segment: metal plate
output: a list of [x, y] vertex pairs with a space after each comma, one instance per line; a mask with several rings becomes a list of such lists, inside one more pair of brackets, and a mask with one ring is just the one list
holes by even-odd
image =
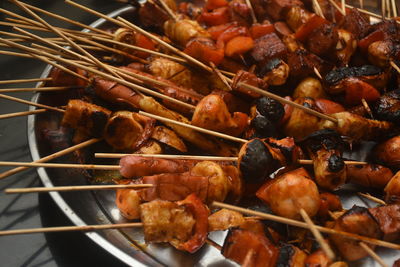
[[[87, 236], [111, 254], [130, 266], [237, 266], [237, 264], [224, 258], [217, 249], [206, 244], [199, 251], [192, 255], [177, 250], [168, 244], [164, 245], [156, 244], [145, 245], [141, 229], [127, 229], [125, 230], [110, 230], [86, 233]], [[99, 191], [97, 192], [73, 192], [63, 193], [51, 192], [51, 196], [60, 208], [75, 225], [81, 225], [119, 223], [127, 222], [120, 214], [114, 202], [115, 198], [115, 192], [109, 191]], [[49, 140], [45, 138], [44, 132], [50, 130], [55, 132], [60, 129], [60, 122], [63, 115], [50, 112], [28, 117], [28, 136], [31, 153], [33, 160], [37, 160], [41, 158], [64, 148], [66, 142], [70, 142], [70, 136], [66, 130], [56, 138]], [[37, 168], [38, 173], [45, 187], [68, 185], [75, 185], [88, 184], [87, 179], [82, 172], [75, 170]], [[55, 106], [64, 105], [75, 96], [69, 92], [52, 92], [50, 93], [38, 93], [33, 96], [32, 101]], [[349, 208], [355, 204], [365, 206], [374, 206], [374, 204], [361, 199], [354, 194], [354, 187], [345, 187], [340, 193], [345, 209]], [[397, 251], [382, 249], [376, 250], [390, 266], [400, 255]], [[110, 17], [122, 16], [130, 19], [134, 18], [135, 9], [131, 7], [126, 7], [109, 14]], [[210, 234], [210, 238], [222, 245], [226, 232], [214, 232]], [[346, 157], [363, 160], [367, 154], [367, 145], [361, 150]], [[354, 263], [355, 266], [379, 266], [372, 260], [368, 258]], [[70, 163], [75, 163], [77, 159], [69, 155], [56, 160], [57, 162]], [[107, 28], [110, 24], [101, 18], [90, 26]], [[46, 78], [52, 66], [48, 66], [41, 76]], [[102, 152], [95, 150], [96, 144], [91, 152]]]

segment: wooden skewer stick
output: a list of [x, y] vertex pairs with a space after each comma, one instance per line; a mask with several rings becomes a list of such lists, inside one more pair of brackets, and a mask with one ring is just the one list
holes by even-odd
[[250, 0], [246, 0], [246, 3], [250, 10], [250, 12], [253, 22], [253, 24], [255, 24], [259, 21], [257, 21], [257, 16], [256, 18], [255, 12], [252, 5]]
[[358, 195], [368, 199], [382, 205], [386, 205], [386, 202], [369, 194], [367, 193], [357, 192]]
[[158, 0], [158, 1], [161, 5], [163, 8], [171, 18], [175, 21], [179, 20], [178, 19], [178, 18], [174, 11], [166, 4], [164, 0]]
[[312, 1], [313, 3], [314, 9], [316, 14], [323, 18], [325, 18], [322, 10], [320, 5], [319, 4], [318, 0], [314, 0]]
[[400, 70], [399, 66], [398, 66], [392, 61], [390, 61], [390, 65], [400, 74]]
[[207, 156], [203, 156], [183, 155], [179, 155], [157, 154], [133, 154], [113, 153], [95, 153], [95, 157], [98, 158], [120, 158], [126, 156], [135, 156], [142, 157], [157, 158], [172, 159], [193, 160], [201, 160], [220, 161], [236, 161], [239, 159], [236, 157], [229, 157]]
[[116, 165], [105, 165], [83, 164], [78, 164], [56, 163], [51, 163], [29, 162], [16, 162], [0, 161], [0, 166], [13, 166], [30, 167], [34, 167], [55, 168], [62, 168], [83, 169], [104, 170], [120, 170], [120, 166]]
[[122, 21], [128, 27], [144, 35], [157, 42], [163, 46], [167, 48], [173, 52], [179, 55], [198, 66], [205, 70], [212, 73], [212, 69], [203, 63], [196, 59], [190, 56], [185, 53], [174, 47], [157, 37], [146, 31], [124, 19], [122, 17], [118, 17], [118, 20]]
[[113, 38], [113, 34], [110, 33], [106, 31], [78, 22], [65, 17], [39, 8], [28, 4], [26, 3], [21, 2], [22, 4], [35, 11], [40, 12], [51, 17], [64, 21], [76, 26], [82, 27], [83, 29], [87, 29], [100, 34], [103, 35]]
[[242, 143], [246, 143], [248, 140], [243, 139], [235, 137], [221, 133], [214, 131], [209, 130], [186, 123], [180, 122], [163, 117], [151, 114], [146, 112], [140, 111], [139, 110], [139, 114], [161, 121], [168, 123], [170, 123], [189, 128], [203, 133], [211, 135], [229, 140], [236, 142]]
[[[220, 202], [214, 201], [211, 205], [215, 207], [224, 208], [242, 213], [243, 214], [258, 216], [264, 219], [273, 221], [302, 228], [309, 228], [307, 224], [303, 222], [271, 214], [256, 211], [235, 206]], [[367, 243], [389, 248], [400, 250], [400, 245], [372, 238], [351, 233], [333, 229], [316, 225], [315, 224], [316, 229], [324, 233], [344, 236], [350, 239], [356, 240], [363, 241]]]
[[125, 223], [123, 224], [112, 224], [96, 225], [74, 226], [51, 227], [43, 228], [21, 229], [16, 230], [12, 230], [0, 231], [0, 236], [13, 235], [27, 234], [40, 233], [59, 232], [82, 231], [92, 231], [110, 229], [133, 228], [143, 227], [143, 223]]
[[338, 6], [334, 0], [329, 0], [330, 3], [344, 16], [346, 16], [346, 14], [343, 10], [343, 9]]
[[136, 189], [153, 187], [153, 184], [128, 184], [124, 185], [98, 185], [76, 186], [68, 186], [46, 187], [42, 187], [20, 188], [9, 188], [3, 191], [6, 193], [9, 194], [34, 193], [55, 192], [62, 192], [79, 191], [102, 190], [128, 189]]
[[[345, 161], [343, 162], [347, 165], [364, 165], [368, 164], [367, 162], [359, 161]], [[313, 164], [313, 161], [311, 160], [300, 159], [299, 158], [298, 163], [304, 165], [309, 165]]]
[[0, 93], [21, 92], [39, 92], [54, 91], [58, 91], [71, 89], [78, 88], [76, 87], [65, 86], [61, 86], [59, 87], [46, 87], [28, 88], [20, 88], [4, 89], [0, 89]]
[[[21, 45], [17, 43], [8, 41], [0, 38], [0, 42], [6, 43], [11, 46], [28, 52], [34, 54], [40, 54], [57, 61], [82, 69], [100, 76], [106, 79], [112, 80], [130, 88], [136, 89], [153, 96], [170, 101], [174, 103], [188, 108], [194, 110], [194, 106], [178, 100], [174, 98], [167, 96], [144, 87], [138, 85], [105, 73], [96, 69], [88, 67], [70, 60], [65, 59], [40, 50], [34, 49]], [[44, 57], [38, 57], [43, 60]]]
[[313, 67], [314, 72], [319, 79], [322, 80], [323, 80], [323, 78], [319, 71], [315, 66], [314, 69]]
[[382, 20], [385, 20], [386, 18], [386, 14], [385, 16], [386, 10], [386, 2], [385, 0], [381, 0], [381, 16]]
[[391, 0], [392, 7], [393, 17], [397, 18], [396, 17], [398, 16], [396, 3], [395, 0]]
[[96, 36], [93, 36], [92, 39], [98, 40], [100, 41], [112, 43], [122, 47], [124, 47], [144, 52], [158, 56], [163, 57], [170, 59], [179, 63], [187, 63], [187, 60], [184, 59], [179, 57], [169, 55], [152, 50], [129, 44], [114, 40]]
[[[98, 158], [120, 158], [126, 156], [133, 156], [144, 157], [155, 158], [174, 159], [197, 160], [223, 161], [236, 161], [240, 158], [236, 157], [230, 157], [208, 156], [204, 156], [184, 155], [180, 155], [158, 154], [136, 154], [114, 153], [95, 153], [95, 157]], [[367, 162], [355, 161], [345, 161], [343, 162], [347, 165], [357, 165], [368, 164]], [[301, 164], [306, 165], [313, 164], [313, 160], [298, 160], [298, 163]]]
[[346, 5], [345, 0], [341, 0], [342, 9], [343, 13], [347, 14], [346, 13]]
[[20, 1], [16, 0], [10, 0], [26, 12], [37, 20], [47, 28], [62, 38], [69, 43], [72, 47], [76, 49], [92, 60], [97, 66], [106, 70], [116, 77], [121, 78], [112, 70], [107, 67], [94, 56], [78, 45], [64, 34], [64, 33], [55, 27], [54, 27], [48, 23], [35, 13], [21, 3]]
[[[101, 141], [102, 140], [97, 138], [93, 138], [83, 142], [67, 148], [54, 153], [44, 157], [38, 160], [34, 161], [34, 163], [42, 163], [47, 162], [54, 159], [70, 153], [75, 151], [79, 149], [81, 149]], [[27, 169], [29, 169], [29, 167], [18, 167], [4, 172], [0, 174], [0, 179], [3, 179], [7, 177], [23, 171]]]
[[222, 75], [222, 74], [217, 68], [213, 62], [211, 62], [209, 63], [214, 72], [217, 76], [230, 91], [232, 91], [233, 90], [229, 83], [228, 82], [226, 77]]
[[47, 111], [47, 109], [39, 109], [35, 110], [22, 112], [17, 112], [13, 113], [3, 114], [0, 115], [0, 119], [6, 119], [16, 117], [22, 116], [31, 115], [42, 113]]
[[10, 80], [6, 80], [0, 81], [0, 85], [5, 84], [11, 84], [22, 83], [39, 82], [50, 81], [53, 79], [51, 78], [33, 78], [31, 79], [22, 79]]
[[124, 19], [120, 17], [119, 16], [117, 20], [109, 17], [101, 13], [89, 8], [69, 0], [64, 1], [68, 4], [72, 5], [85, 11], [100, 17], [117, 24], [118, 25], [122, 27], [127, 27], [132, 29], [144, 35], [157, 42], [161, 45], [167, 48], [177, 54], [181, 56], [191, 62], [212, 73], [212, 69], [196, 59], [184, 53], [178, 49], [165, 42], [152, 34], [131, 23]]
[[293, 106], [293, 107], [301, 109], [307, 113], [308, 113], [317, 117], [337, 123], [338, 121], [337, 119], [327, 115], [314, 110], [303, 106], [299, 104], [269, 92], [265, 91], [253, 86], [243, 83], [239, 83], [238, 86], [242, 86], [246, 88], [247, 89], [251, 90], [260, 94], [271, 98], [283, 103]]
[[331, 261], [333, 262], [335, 258], [335, 254], [334, 253], [326, 241], [322, 236], [321, 234], [315, 226], [315, 225], [312, 221], [308, 215], [305, 211], [305, 210], [301, 208], [300, 211], [300, 213], [303, 219], [307, 224], [308, 225], [310, 230], [318, 242], [321, 246], [322, 249]]
[[389, 267], [383, 260], [379, 255], [378, 255], [367, 245], [363, 242], [360, 242], [359, 244], [369, 255], [383, 267]]
[[63, 113], [65, 112], [65, 110], [50, 106], [42, 104], [36, 103], [29, 101], [17, 98], [2, 94], [0, 94], [0, 98], [2, 98], [17, 102], [29, 105], [38, 107]]
[[13, 56], [17, 57], [28, 58], [35, 58], [31, 55], [26, 53], [20, 53], [8, 51], [4, 51], [0, 50], [0, 54], [3, 55]]
[[373, 114], [368, 104], [364, 98], [362, 98], [361, 101], [363, 106], [372, 119], [374, 118], [373, 115]]

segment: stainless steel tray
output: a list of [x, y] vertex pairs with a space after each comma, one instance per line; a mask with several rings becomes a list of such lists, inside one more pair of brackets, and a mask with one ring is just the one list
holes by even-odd
[[[199, 251], [192, 255], [177, 250], [168, 245], [151, 244], [145, 245], [141, 229], [128, 229], [124, 230], [107, 230], [99, 232], [90, 232], [85, 234], [109, 253], [118, 258], [123, 262], [131, 266], [236, 266], [238, 265], [224, 258], [217, 249], [206, 244]], [[122, 223], [127, 221], [120, 214], [114, 202], [115, 198], [115, 193], [111, 191], [99, 191], [95, 192], [77, 192], [59, 193], [55, 192], [49, 193], [59, 207], [75, 225], [105, 224], [112, 223]], [[37, 160], [60, 149], [58, 142], [69, 139], [68, 133], [62, 134], [59, 139], [50, 141], [43, 138], [43, 130], [56, 130], [60, 128], [61, 115], [50, 112], [28, 117], [28, 136], [30, 149], [33, 160]], [[68, 185], [88, 184], [87, 179], [81, 172], [76, 170], [51, 169], [37, 168], [37, 172], [45, 187]], [[33, 96], [32, 101], [52, 105], [65, 105], [69, 98], [74, 96], [67, 92], [53, 92], [51, 93], [38, 93]], [[364, 206], [373, 204], [360, 199], [354, 192], [352, 188], [345, 188], [340, 192], [345, 208], [349, 208], [355, 204]], [[378, 249], [377, 251], [390, 266], [400, 255], [398, 251], [383, 249]], [[111, 17], [122, 16], [126, 18], [134, 18], [135, 8], [127, 7], [115, 11], [108, 15]], [[210, 234], [210, 238], [222, 245], [226, 232], [215, 232]], [[365, 259], [354, 263], [354, 266], [379, 266], [371, 259]], [[100, 18], [90, 26], [97, 27], [107, 27], [108, 22]], [[361, 161], [366, 154], [367, 149], [350, 156], [354, 159], [358, 157]], [[70, 156], [66, 156], [58, 160], [62, 162], [73, 163], [77, 160]], [[41, 76], [46, 78], [52, 66], [47, 66]]]

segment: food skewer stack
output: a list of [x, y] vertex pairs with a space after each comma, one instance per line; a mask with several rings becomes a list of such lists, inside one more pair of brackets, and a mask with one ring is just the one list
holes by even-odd
[[[226, 258], [246, 266], [274, 266], [279, 263], [314, 264], [324, 266], [344, 264], [370, 256], [382, 265], [386, 264], [374, 251], [375, 245], [399, 249], [395, 243], [400, 235], [399, 176], [397, 172], [400, 153], [396, 149], [399, 139], [399, 95], [400, 25], [396, 18], [396, 4], [383, 2], [383, 21], [372, 26], [360, 9], [346, 7], [346, 2], [322, 1], [316, 0], [312, 2], [272, 0], [266, 6], [262, 1], [208, 0], [201, 6], [184, 2], [178, 6], [172, 1], [146, 2], [138, 10], [138, 20], [133, 23], [121, 17], [112, 18], [69, 0], [65, 2], [114, 23], [115, 27], [109, 31], [71, 22], [94, 32], [80, 32], [52, 26], [40, 17], [42, 13], [67, 22], [71, 21], [59, 15], [49, 13], [19, 1], [12, 0], [27, 16], [23, 16], [1, 9], [9, 18], [2, 25], [11, 26], [16, 33], [3, 33], [0, 43], [7, 48], [0, 53], [39, 59], [53, 66], [43, 87], [35, 89], [45, 94], [65, 90], [76, 93], [73, 99], [58, 107], [40, 104], [40, 111], [6, 115], [2, 118], [57, 112], [60, 116], [60, 126], [74, 129], [73, 146], [29, 164], [4, 162], [0, 164], [20, 167], [0, 175], [2, 179], [30, 167], [47, 167], [115, 170], [114, 181], [127, 187], [116, 191], [116, 204], [123, 216], [130, 220], [142, 220], [131, 227], [143, 227], [146, 241], [153, 243], [167, 242], [179, 250], [194, 253], [206, 243], [208, 232], [229, 230], [221, 251]], [[58, 157], [84, 148], [100, 141], [112, 152], [134, 154], [122, 157], [119, 165], [69, 164], [45, 163]], [[335, 192], [349, 183], [384, 191], [385, 205], [369, 209], [355, 206], [346, 211]], [[366, 141], [375, 142], [371, 163], [345, 159]], [[275, 215], [256, 213], [223, 203], [246, 205], [247, 201], [258, 201]], [[275, 221], [291, 226], [282, 231], [262, 219]], [[53, 33], [56, 37], [44, 38], [32, 33], [32, 29]], [[90, 230], [111, 227], [103, 226], [59, 230]], [[40, 232], [36, 230], [4, 232], [0, 234]], [[69, 188], [53, 188], [39, 191], [65, 190]], [[244, 218], [241, 213], [259, 216]], [[12, 97], [1, 95], [9, 100], [20, 101]], [[116, 229], [130, 226], [115, 224]], [[319, 244], [322, 249], [314, 249], [314, 243]], [[312, 233], [301, 230], [297, 227], [309, 229]]]

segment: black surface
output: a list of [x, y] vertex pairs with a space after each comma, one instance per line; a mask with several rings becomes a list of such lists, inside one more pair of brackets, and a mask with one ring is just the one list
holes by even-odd
[[[57, 266], [124, 266], [121, 262], [96, 245], [82, 233], [78, 232], [74, 233], [66, 233], [38, 234], [0, 237], [0, 266], [44, 266], [48, 267]], [[47, 194], [37, 195], [38, 194], [8, 195], [0, 192], [0, 230], [71, 225], [70, 221], [62, 213]], [[22, 117], [0, 120], [0, 161], [20, 161], [27, 162], [32, 161], [29, 150], [26, 129], [27, 117]], [[39, 77], [46, 64], [29, 59], [0, 55], [0, 80], [35, 78]], [[96, 17], [65, 4], [62, 0], [50, 1], [27, 1], [26, 2], [47, 10], [87, 24], [97, 19]], [[41, 186], [35, 168], [9, 177], [0, 181], [0, 190], [11, 187], [18, 187]], [[78, 1], [77, 2], [104, 13], [108, 13], [124, 5], [111, 0], [97, 1]], [[29, 110], [26, 105], [0, 99], [0, 114]], [[12, 4], [7, 1], [0, 0], [0, 7], [27, 16]], [[0, 85], [0, 88], [34, 87], [35, 83], [28, 83], [11, 85]], [[14, 93], [9, 95], [29, 100], [32, 95], [28, 93]], [[67, 24], [49, 19], [51, 24], [70, 28], [74, 28]], [[7, 167], [0, 167], [0, 173], [11, 168]], [[9, 27], [0, 27], [1, 31], [10, 31]], [[0, 15], [1, 20], [4, 21], [4, 16]]]

